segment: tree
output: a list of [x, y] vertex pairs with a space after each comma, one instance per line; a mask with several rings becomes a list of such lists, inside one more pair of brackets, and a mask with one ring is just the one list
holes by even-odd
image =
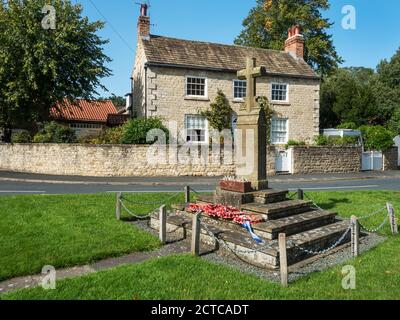
[[250, 12], [248, 16], [243, 22], [244, 29], [234, 42], [239, 45], [279, 50], [283, 50], [287, 34], [289, 28], [295, 25], [300, 25], [305, 37], [305, 61], [311, 65], [319, 74], [324, 75], [336, 68], [338, 64], [344, 62], [338, 54], [333, 44], [332, 36], [326, 32], [333, 24], [327, 19], [322, 17], [321, 11], [327, 10], [330, 6], [327, 0], [257, 0], [257, 5]]
[[125, 98], [121, 96], [117, 96], [114, 94], [107, 98], [103, 97], [102, 97], [97, 100], [103, 101], [106, 100], [111, 100], [116, 107], [125, 106], [126, 104], [126, 100]]
[[[390, 123], [389, 125], [393, 127], [400, 119], [399, 113], [400, 107], [400, 49], [398, 49], [394, 56], [389, 61], [385, 60], [381, 61], [377, 67], [377, 78], [374, 87], [374, 93], [377, 99], [377, 107], [383, 112]], [[396, 125], [400, 127], [400, 124]]]
[[215, 102], [210, 105], [210, 109], [206, 111], [199, 113], [203, 116], [206, 117], [212, 128], [213, 128], [221, 132], [222, 130], [227, 129], [231, 129], [231, 120], [233, 111], [223, 91], [219, 89], [216, 97]]
[[[87, 18], [82, 16], [82, 6], [72, 4], [70, 0], [42, 0], [30, 1], [10, 0], [6, 3], [0, 3], [0, 127], [8, 133], [18, 119], [34, 122], [47, 120], [49, 115], [49, 109], [57, 103], [66, 99], [73, 101], [78, 98], [91, 99], [97, 94], [96, 88], [106, 89], [100, 82], [101, 78], [111, 75], [111, 71], [104, 65], [111, 60], [103, 53], [102, 48], [107, 42], [99, 37], [96, 33], [104, 26], [103, 22], [89, 22]], [[54, 7], [56, 16], [54, 29], [48, 27], [45, 23], [49, 13], [42, 13], [42, 9], [49, 3]], [[7, 135], [3, 138], [8, 142], [11, 136]]]
[[394, 111], [391, 118], [388, 123], [388, 129], [395, 133], [396, 135], [400, 135], [400, 107], [399, 107], [394, 110]]
[[388, 116], [377, 107], [377, 100], [374, 93], [375, 75], [372, 69], [345, 68], [347, 69], [338, 69], [329, 76], [324, 79], [321, 88], [321, 126], [326, 128], [329, 127], [335, 127], [339, 124], [353, 122], [356, 126], [365, 125], [376, 125], [385, 124]]

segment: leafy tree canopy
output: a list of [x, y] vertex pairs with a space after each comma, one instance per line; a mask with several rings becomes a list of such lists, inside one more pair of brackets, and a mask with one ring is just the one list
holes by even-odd
[[[95, 95], [98, 87], [107, 90], [100, 83], [101, 78], [111, 75], [111, 71], [105, 65], [111, 60], [103, 53], [102, 48], [107, 42], [99, 37], [97, 33], [103, 26], [103, 22], [89, 22], [88, 18], [82, 16], [82, 6], [73, 4], [70, 0], [40, 0], [30, 1], [10, 0], [6, 2], [0, 2], [0, 126], [9, 130], [17, 120], [23, 118], [27, 121], [42, 121], [47, 119], [50, 107], [66, 98], [72, 101], [78, 98], [92, 99]], [[42, 13], [43, 6], [51, 4], [56, 12], [55, 29], [43, 27], [43, 21], [49, 13]], [[11, 138], [6, 136], [5, 141]]]
[[109, 97], [102, 97], [97, 100], [103, 101], [106, 100], [111, 100], [116, 107], [125, 106], [126, 104], [126, 100], [125, 98], [121, 96], [117, 96], [114, 94]]
[[336, 68], [339, 63], [344, 62], [338, 54], [333, 44], [332, 36], [326, 32], [332, 25], [328, 19], [322, 17], [321, 12], [330, 8], [328, 0], [257, 0], [257, 5], [250, 12], [248, 16], [243, 22], [244, 29], [234, 42], [239, 45], [279, 50], [283, 50], [285, 41], [287, 38], [289, 28], [295, 25], [300, 25], [305, 38], [305, 61], [309, 63], [314, 69], [322, 75], [326, 74]]

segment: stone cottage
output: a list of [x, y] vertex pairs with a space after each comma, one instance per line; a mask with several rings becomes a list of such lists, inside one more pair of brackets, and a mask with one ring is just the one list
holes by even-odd
[[141, 14], [138, 20], [138, 38], [136, 55], [132, 77], [133, 85], [133, 114], [139, 117], [160, 116], [166, 121], [173, 120], [177, 122], [182, 138], [188, 142], [199, 143], [207, 143], [209, 126], [206, 119], [199, 115], [199, 111], [207, 110], [215, 99], [218, 89], [222, 90], [229, 100], [233, 109], [238, 110], [246, 95], [246, 81], [237, 79], [237, 71], [245, 68], [246, 56], [256, 57], [258, 65], [264, 65], [267, 70], [266, 76], [257, 80], [257, 96], [267, 96], [275, 112], [271, 127], [271, 142], [275, 145], [284, 145], [290, 140], [303, 141], [310, 144], [319, 133], [320, 78], [304, 60], [304, 39], [298, 26], [291, 29], [283, 51], [270, 50], [177, 39], [150, 34], [150, 19], [147, 14], [147, 5], [142, 5]]

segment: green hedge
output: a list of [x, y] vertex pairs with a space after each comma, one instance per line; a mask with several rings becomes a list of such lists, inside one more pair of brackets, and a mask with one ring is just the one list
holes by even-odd
[[33, 140], [34, 143], [73, 143], [77, 142], [77, 138], [73, 129], [60, 125], [55, 122], [51, 122], [46, 124], [45, 124], [44, 128], [37, 133], [34, 137]]
[[121, 140], [121, 144], [152, 144], [156, 142], [158, 138], [147, 140], [147, 136], [150, 131], [156, 129], [160, 129], [165, 133], [166, 137], [166, 144], [168, 141], [169, 135], [169, 131], [163, 124], [160, 118], [154, 117], [155, 118], [141, 119], [131, 119], [128, 123], [124, 125]]

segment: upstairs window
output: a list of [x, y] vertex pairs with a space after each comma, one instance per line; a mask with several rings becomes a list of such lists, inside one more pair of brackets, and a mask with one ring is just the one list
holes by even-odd
[[247, 83], [245, 80], [234, 80], [233, 87], [234, 85], [234, 99], [241, 100], [242, 100], [246, 97]]
[[271, 143], [274, 144], [286, 144], [288, 141], [288, 119], [277, 118], [273, 118], [271, 122]]
[[198, 77], [187, 77], [186, 82], [186, 95], [189, 96], [193, 96], [206, 97], [207, 95], [207, 83], [206, 78]]
[[286, 84], [281, 84], [273, 83], [272, 86], [272, 99], [270, 100], [275, 101], [288, 102], [288, 85]]
[[206, 143], [207, 141], [207, 120], [205, 117], [198, 115], [185, 115], [185, 122], [186, 140], [187, 142], [198, 143]]

